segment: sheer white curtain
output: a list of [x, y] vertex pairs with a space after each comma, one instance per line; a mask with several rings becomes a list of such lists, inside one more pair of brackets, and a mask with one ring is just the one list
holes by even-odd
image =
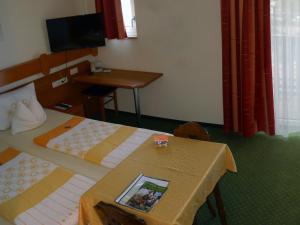
[[274, 101], [276, 125], [276, 133], [286, 136], [291, 133], [300, 132], [300, 0], [271, 0], [271, 17], [272, 39], [272, 49], [273, 71]]

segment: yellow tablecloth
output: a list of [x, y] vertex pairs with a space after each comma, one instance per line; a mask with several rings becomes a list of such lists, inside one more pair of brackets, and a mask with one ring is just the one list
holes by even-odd
[[207, 197], [212, 191], [214, 187], [227, 170], [236, 172], [236, 165], [230, 150], [225, 144], [221, 144], [174, 137], [169, 137], [169, 144], [167, 148], [157, 148], [153, 143], [152, 137], [148, 140], [138, 149], [113, 170], [86, 193], [82, 196], [80, 203], [79, 224], [84, 225], [88, 224], [95, 225], [103, 225], [93, 207], [100, 201], [116, 204], [114, 201], [139, 174], [142, 173], [147, 176], [170, 181], [167, 191], [150, 212], [145, 213], [118, 205], [119, 207], [144, 219], [148, 225], [192, 225], [194, 216], [199, 207], [205, 202]]

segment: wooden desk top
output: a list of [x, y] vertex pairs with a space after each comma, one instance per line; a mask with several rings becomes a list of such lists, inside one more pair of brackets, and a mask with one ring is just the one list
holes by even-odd
[[146, 72], [138, 71], [122, 70], [118, 70], [112, 69], [112, 71], [110, 72], [99, 72], [95, 73], [92, 75], [84, 74], [86, 75], [80, 75], [74, 78], [75, 81], [83, 83], [96, 84], [106, 86], [110, 86], [130, 89], [135, 88], [140, 88], [144, 87], [148, 85], [155, 80], [162, 76], [162, 74], [160, 73]]

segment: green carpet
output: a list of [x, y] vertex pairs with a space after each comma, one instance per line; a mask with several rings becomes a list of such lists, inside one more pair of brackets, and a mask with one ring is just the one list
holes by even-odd
[[[226, 143], [232, 151], [238, 167], [238, 173], [234, 174], [228, 173], [221, 181], [221, 190], [227, 215], [228, 225], [295, 225], [300, 224], [300, 136], [296, 136], [286, 139], [279, 137], [270, 137], [261, 133], [251, 138], [245, 138], [237, 134], [224, 135], [223, 130], [215, 127], [207, 126], [206, 128], [214, 141], [219, 142]], [[142, 117], [142, 127], [167, 132], [172, 132], [181, 122], [146, 117]], [[221, 224], [218, 217], [212, 218], [206, 205], [200, 208], [196, 217], [197, 224], [202, 225], [216, 225]], [[108, 112], [108, 121], [135, 126], [135, 118], [132, 114], [122, 113], [116, 118], [112, 113]]]

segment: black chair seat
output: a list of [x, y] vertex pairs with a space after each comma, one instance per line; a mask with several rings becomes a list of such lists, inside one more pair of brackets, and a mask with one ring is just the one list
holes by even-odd
[[93, 96], [106, 96], [111, 93], [115, 91], [117, 89], [114, 87], [98, 86], [94, 86], [90, 87], [86, 89], [82, 92], [84, 95]]
[[115, 114], [118, 115], [118, 108], [116, 88], [115, 87], [97, 86], [96, 85], [88, 88], [82, 91], [84, 102], [85, 116], [89, 118], [93, 118], [93, 116], [100, 112], [101, 118], [104, 122], [106, 120], [105, 111], [105, 105], [111, 101], [113, 101], [114, 104]]

